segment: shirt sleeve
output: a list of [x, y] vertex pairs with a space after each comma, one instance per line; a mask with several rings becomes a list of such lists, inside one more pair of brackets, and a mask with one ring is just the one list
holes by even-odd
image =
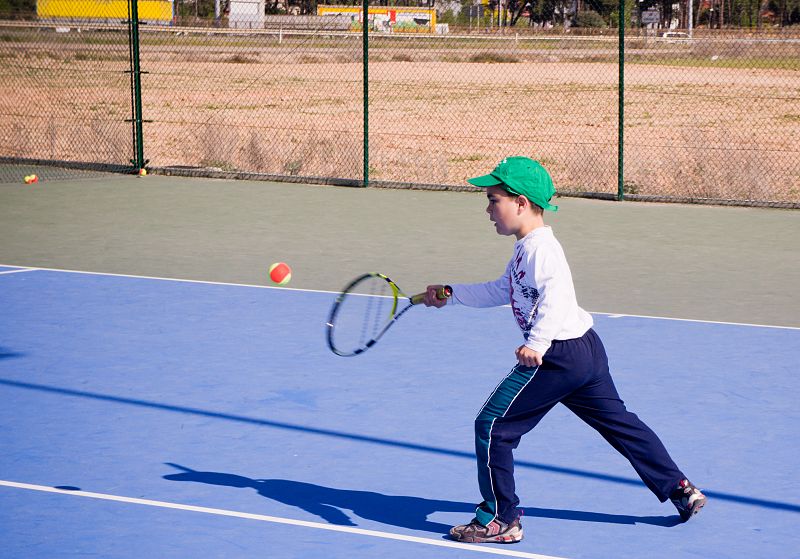
[[505, 273], [499, 278], [493, 281], [483, 283], [471, 284], [455, 284], [451, 285], [453, 292], [449, 301], [452, 304], [460, 304], [473, 307], [489, 307], [507, 305], [510, 301], [510, 282], [507, 268]]
[[528, 265], [534, 273], [531, 277], [536, 278], [536, 288], [539, 293], [536, 315], [529, 334], [525, 344], [529, 348], [544, 354], [558, 334], [562, 331], [569, 310], [574, 303], [574, 292], [571, 286], [571, 277], [563, 257], [551, 247], [543, 247], [529, 255]]

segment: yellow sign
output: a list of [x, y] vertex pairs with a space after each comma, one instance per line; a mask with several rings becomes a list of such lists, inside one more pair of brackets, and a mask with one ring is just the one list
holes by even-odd
[[[41, 18], [90, 19], [117, 19], [124, 20], [128, 18], [128, 0], [37, 0], [37, 15]], [[171, 0], [139, 0], [138, 5], [139, 20], [152, 21], [163, 21], [170, 22], [173, 18], [173, 4]]]

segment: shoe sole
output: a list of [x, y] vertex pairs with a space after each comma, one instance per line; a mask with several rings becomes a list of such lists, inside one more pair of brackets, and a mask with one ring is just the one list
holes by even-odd
[[691, 516], [693, 516], [699, 513], [701, 509], [706, 505], [707, 499], [704, 497], [695, 502], [693, 508], [692, 506]]
[[685, 517], [682, 514], [683, 522], [687, 522], [694, 516], [698, 514], [705, 505], [708, 499], [704, 497], [699, 499], [693, 504], [692, 508], [689, 513]]
[[451, 533], [451, 537], [455, 540], [464, 543], [497, 543], [508, 544], [520, 542], [523, 538], [524, 532], [521, 528], [518, 530], [513, 530], [504, 534], [499, 534], [485, 538], [481, 537], [469, 537], [459, 538]]

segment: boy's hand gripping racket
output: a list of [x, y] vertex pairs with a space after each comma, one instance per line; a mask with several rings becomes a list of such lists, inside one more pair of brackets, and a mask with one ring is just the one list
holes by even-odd
[[[368, 273], [357, 278], [347, 285], [334, 302], [327, 325], [327, 339], [330, 349], [339, 356], [353, 356], [364, 352], [378, 341], [392, 325], [401, 316], [413, 306], [423, 302], [426, 294], [422, 293], [410, 297], [404, 294], [396, 284], [385, 275], [377, 273]], [[440, 299], [448, 299], [452, 294], [452, 289], [448, 286], [443, 286], [436, 295]], [[401, 308], [400, 298], [409, 302]]]

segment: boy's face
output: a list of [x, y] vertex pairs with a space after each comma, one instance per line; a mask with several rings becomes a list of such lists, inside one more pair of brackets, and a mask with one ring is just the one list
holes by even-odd
[[486, 189], [487, 198], [489, 202], [486, 210], [489, 215], [490, 220], [494, 223], [497, 233], [501, 235], [516, 235], [522, 226], [522, 214], [520, 206], [518, 202], [518, 197], [511, 196], [504, 190], [497, 186], [491, 186]]

